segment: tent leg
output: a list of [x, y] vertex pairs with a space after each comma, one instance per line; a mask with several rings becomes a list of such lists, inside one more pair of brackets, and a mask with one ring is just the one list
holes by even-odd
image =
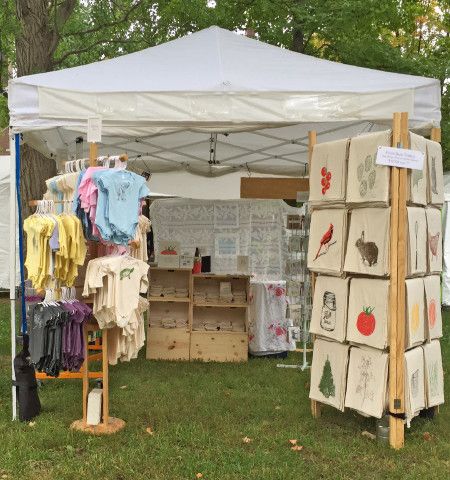
[[19, 256], [20, 274], [20, 288], [21, 296], [20, 294], [21, 306], [21, 331], [24, 335], [27, 331], [26, 313], [25, 294], [25, 285], [24, 262], [23, 233], [23, 222], [21, 206], [21, 163], [20, 140], [20, 134], [15, 134], [15, 155], [16, 191], [18, 210], [17, 209], [18, 223]]
[[[17, 229], [16, 216], [17, 211], [16, 196], [16, 151], [14, 138], [11, 133], [10, 138], [10, 190], [9, 235], [10, 239], [9, 260], [10, 311], [11, 337], [11, 360], [12, 374], [11, 376], [13, 383], [15, 380], [14, 359], [16, 355], [16, 233]], [[17, 408], [16, 387], [12, 385], [12, 420], [17, 419]]]

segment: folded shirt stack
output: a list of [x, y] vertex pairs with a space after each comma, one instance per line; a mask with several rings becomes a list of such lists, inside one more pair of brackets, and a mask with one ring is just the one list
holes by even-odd
[[150, 287], [150, 296], [153, 297], [160, 297], [162, 294], [163, 289], [162, 285], [154, 283], [152, 283]]
[[186, 288], [176, 288], [175, 291], [174, 296], [177, 298], [185, 298], [189, 296], [188, 289]]
[[234, 303], [239, 304], [245, 304], [247, 300], [247, 296], [245, 291], [233, 291], [233, 299]]
[[175, 296], [175, 287], [171, 286], [164, 286], [162, 289], [162, 296], [167, 297], [171, 297]]
[[205, 291], [197, 290], [195, 291], [194, 292], [194, 301], [198, 303], [206, 303], [206, 293]]
[[211, 292], [207, 292], [206, 295], [206, 302], [209, 303], [213, 303], [215, 304], [219, 302], [219, 292], [215, 291]]

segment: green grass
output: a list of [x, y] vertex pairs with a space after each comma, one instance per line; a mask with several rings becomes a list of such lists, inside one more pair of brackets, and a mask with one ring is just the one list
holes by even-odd
[[[8, 344], [9, 339], [8, 304], [1, 303], [0, 312], [0, 479], [74, 480], [91, 479], [126, 480], [157, 479], [178, 480], [193, 479], [199, 471], [206, 480], [359, 479], [435, 479], [448, 478], [450, 470], [450, 455], [449, 408], [445, 405], [434, 421], [415, 419], [406, 434], [406, 447], [398, 453], [361, 435], [364, 430], [374, 431], [374, 420], [364, 418], [351, 411], [343, 414], [331, 408], [324, 408], [322, 419], [311, 419], [308, 395], [309, 372], [287, 369], [276, 369], [277, 360], [257, 359], [242, 365], [156, 362], [142, 358], [110, 369], [110, 406], [112, 415], [128, 422], [124, 430], [111, 437], [94, 437], [69, 430], [70, 423], [81, 416], [81, 381], [47, 381], [40, 392], [43, 409], [34, 426], [10, 421], [10, 396]], [[448, 373], [450, 352], [448, 328], [443, 340], [444, 368]], [[300, 452], [290, 451], [288, 440], [297, 438], [304, 449]], [[286, 363], [300, 362], [299, 358], [292, 354]], [[144, 431], [150, 425], [156, 433], [152, 437]], [[247, 445], [241, 441], [245, 435], [254, 440]], [[423, 432], [431, 433], [431, 441], [424, 441]], [[448, 381], [446, 387], [447, 399], [450, 392]]]

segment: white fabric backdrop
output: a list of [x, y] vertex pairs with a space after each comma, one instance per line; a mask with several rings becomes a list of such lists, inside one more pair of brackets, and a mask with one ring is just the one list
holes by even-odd
[[[0, 288], [5, 289], [9, 289], [9, 237], [10, 227], [9, 223], [10, 187], [10, 175], [9, 171], [10, 167], [10, 156], [0, 156]], [[17, 267], [16, 272], [16, 285], [18, 285], [20, 277], [18, 263], [18, 259], [16, 259], [16, 263]], [[16, 235], [17, 245], [18, 243], [18, 238]]]
[[450, 205], [450, 173], [444, 174], [444, 202], [442, 218], [443, 220], [443, 262], [442, 285], [442, 304], [446, 306], [450, 306], [450, 213], [449, 209]]
[[[194, 254], [196, 246], [200, 248], [202, 255], [211, 255], [212, 273], [236, 273], [236, 259], [216, 256], [216, 238], [222, 234], [237, 235], [239, 251], [239, 255], [249, 255], [250, 272], [255, 275], [255, 280], [280, 280], [284, 278], [286, 258], [286, 244], [284, 224], [285, 213], [298, 213], [298, 209], [290, 207], [280, 200], [246, 200], [214, 201], [183, 199], [164, 199], [153, 202], [150, 208], [150, 216], [154, 233], [155, 251], [158, 251], [161, 241], [178, 242], [181, 253]], [[238, 210], [238, 227], [222, 227], [215, 222], [215, 211], [220, 208], [220, 216], [232, 218]]]

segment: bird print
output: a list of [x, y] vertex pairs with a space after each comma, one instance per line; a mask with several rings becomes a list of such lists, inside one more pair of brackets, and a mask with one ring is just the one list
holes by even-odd
[[330, 246], [330, 241], [332, 240], [334, 227], [331, 223], [328, 229], [320, 241], [320, 245], [314, 260], [318, 258], [321, 251], [324, 246]]
[[440, 232], [438, 232], [434, 235], [432, 235], [428, 234], [428, 241], [430, 250], [433, 256], [433, 257], [437, 257], [438, 248], [439, 242]]
[[134, 269], [135, 268], [126, 268], [120, 271], [120, 280], [122, 280], [125, 278], [131, 279], [131, 274], [133, 273]]

